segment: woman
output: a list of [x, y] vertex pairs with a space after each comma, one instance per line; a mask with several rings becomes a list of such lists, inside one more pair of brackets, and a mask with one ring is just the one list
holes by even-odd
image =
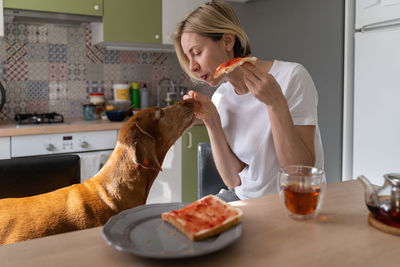
[[214, 1], [199, 7], [187, 16], [177, 27], [174, 44], [181, 66], [194, 79], [203, 81], [212, 86], [218, 86], [211, 100], [199, 92], [191, 91], [183, 99], [193, 98], [196, 104], [195, 115], [204, 122], [210, 138], [213, 156], [217, 169], [224, 182], [231, 190], [218, 195], [228, 201], [251, 198], [277, 192], [277, 176], [280, 166], [293, 165], [302, 165], [323, 167], [323, 158], [322, 147], [317, 124], [317, 92], [310, 76], [302, 65], [274, 60], [270, 61], [257, 60], [255, 65], [247, 63], [220, 78], [214, 79], [213, 75], [218, 65], [233, 58], [250, 56], [250, 48], [247, 36], [243, 30], [231, 6], [222, 2]]

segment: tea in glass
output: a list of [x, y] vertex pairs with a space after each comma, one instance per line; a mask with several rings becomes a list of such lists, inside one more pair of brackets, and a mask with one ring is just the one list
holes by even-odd
[[280, 169], [279, 175], [279, 184], [282, 203], [289, 216], [296, 219], [306, 219], [315, 217], [318, 213], [322, 204], [322, 197], [326, 183], [325, 178], [324, 171], [315, 167], [301, 166], [288, 166]]

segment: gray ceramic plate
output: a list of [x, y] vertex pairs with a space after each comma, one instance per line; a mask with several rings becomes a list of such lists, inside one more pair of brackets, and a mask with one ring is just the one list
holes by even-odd
[[153, 204], [140, 206], [132, 209], [126, 210], [110, 218], [103, 228], [102, 234], [107, 243], [118, 250], [149, 258], [181, 258], [197, 256], [217, 251], [228, 246], [240, 237], [242, 232], [242, 224], [239, 224], [216, 236], [200, 241], [193, 242], [182, 233], [169, 223], [162, 221], [160, 213], [181, 208], [186, 204], [178, 203], [169, 203], [167, 204]]

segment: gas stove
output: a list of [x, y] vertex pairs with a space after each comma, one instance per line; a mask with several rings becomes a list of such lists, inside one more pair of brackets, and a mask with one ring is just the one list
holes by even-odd
[[30, 124], [44, 124], [59, 123], [63, 123], [64, 121], [63, 115], [53, 112], [51, 113], [42, 113], [38, 114], [36, 113], [28, 114], [30, 113], [22, 114], [15, 114], [14, 118], [17, 123], [17, 125]]

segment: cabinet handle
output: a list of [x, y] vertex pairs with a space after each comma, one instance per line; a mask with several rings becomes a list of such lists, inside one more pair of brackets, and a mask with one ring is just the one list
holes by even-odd
[[155, 34], [155, 38], [157, 41], [160, 37], [159, 34]]
[[93, 8], [95, 8], [93, 9], [97, 11], [100, 10], [100, 6], [97, 4], [95, 4]]
[[190, 132], [188, 132], [188, 137], [189, 139], [187, 148], [190, 149], [192, 148], [192, 133]]

